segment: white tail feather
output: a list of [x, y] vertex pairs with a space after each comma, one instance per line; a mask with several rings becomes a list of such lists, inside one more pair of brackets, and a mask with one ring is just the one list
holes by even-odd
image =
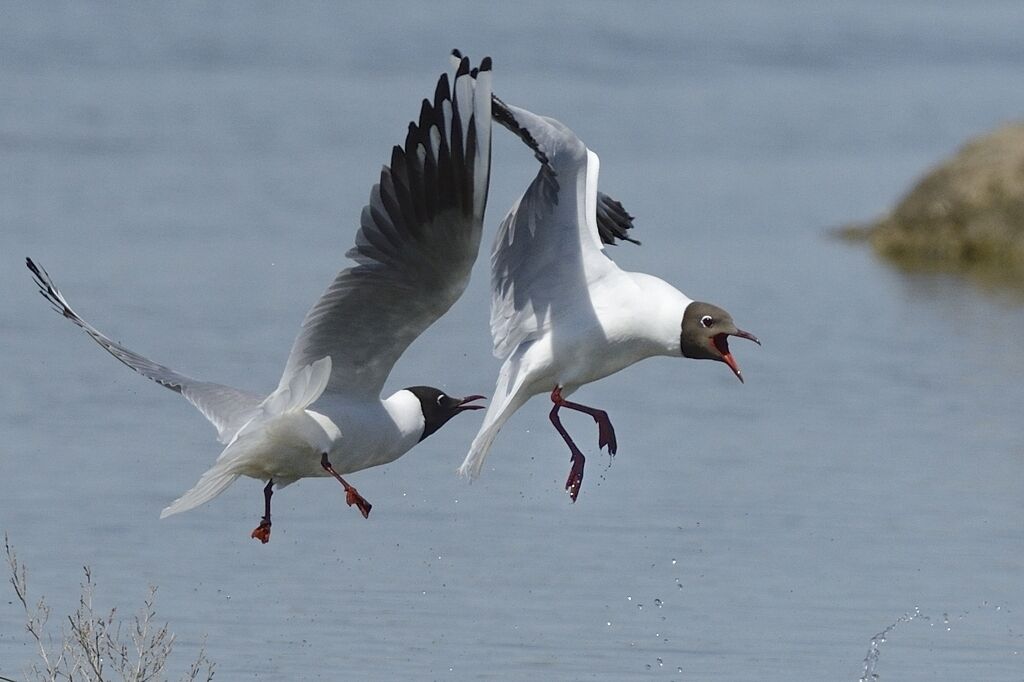
[[203, 474], [195, 486], [162, 511], [160, 518], [193, 509], [216, 497], [241, 475], [237, 472], [240, 461], [257, 453], [266, 443], [263, 429], [270, 422], [284, 413], [303, 410], [321, 396], [327, 385], [331, 370], [331, 358], [327, 356], [297, 371], [289, 380], [287, 385], [280, 387], [264, 400], [260, 407], [260, 412], [243, 427], [218, 458], [216, 464]]
[[190, 510], [201, 505], [217, 496], [233, 483], [240, 475], [231, 471], [230, 461], [217, 464], [206, 472], [202, 476], [195, 486], [184, 494], [163, 510], [160, 515], [161, 519], [171, 515]]
[[517, 373], [512, 370], [512, 363], [507, 361], [502, 367], [494, 393], [480, 429], [472, 443], [468, 454], [458, 470], [459, 476], [474, 479], [479, 476], [481, 469], [493, 442], [503, 425], [530, 396], [522, 393], [522, 376], [517, 380], [511, 390], [509, 386], [511, 376]]

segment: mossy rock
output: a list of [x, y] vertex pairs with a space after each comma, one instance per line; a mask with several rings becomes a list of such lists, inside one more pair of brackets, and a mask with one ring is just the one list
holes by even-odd
[[867, 239], [879, 254], [904, 266], [922, 266], [931, 269], [961, 270], [988, 269], [1000, 271], [1005, 278], [1024, 281], [1024, 123], [1015, 123], [970, 141], [951, 158], [935, 168], [919, 181], [889, 214], [870, 224], [845, 227], [839, 234], [852, 239]]

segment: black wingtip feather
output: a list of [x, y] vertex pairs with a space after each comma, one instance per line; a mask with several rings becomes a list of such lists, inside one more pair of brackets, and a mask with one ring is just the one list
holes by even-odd
[[[433, 240], [438, 247], [446, 237], [445, 228], [437, 228], [431, 221], [442, 212], [453, 208], [468, 217], [483, 209], [473, 205], [478, 194], [474, 184], [477, 177], [475, 166], [478, 142], [473, 119], [476, 97], [471, 95], [468, 101], [456, 102], [456, 87], [457, 80], [464, 76], [474, 77], [480, 73], [459, 50], [452, 50], [452, 57], [458, 61], [454, 76], [450, 72], [439, 75], [432, 98], [422, 99], [418, 119], [409, 124], [403, 145], [394, 145], [388, 165], [382, 168], [380, 181], [371, 193], [371, 201], [360, 217], [361, 227], [354, 252], [360, 265], [372, 267], [374, 262], [387, 264], [395, 269], [402, 261], [402, 240], [413, 240], [423, 243]], [[488, 72], [492, 66], [489, 59], [486, 64]]]
[[[427, 131], [431, 122], [432, 110], [431, 104], [428, 99], [424, 98], [421, 104], [421, 108], [418, 120], [418, 126], [420, 130]], [[410, 123], [410, 127], [412, 127], [413, 123]]]
[[629, 236], [627, 231], [633, 229], [633, 216], [626, 211], [620, 202], [598, 191], [596, 216], [599, 235], [603, 243], [610, 245], [615, 245], [617, 239], [640, 245], [639, 241]]
[[515, 134], [533, 151], [536, 159], [545, 166], [550, 165], [547, 155], [542, 151], [530, 132], [521, 126], [506, 104], [498, 97], [492, 94], [492, 119]]
[[45, 298], [53, 310], [64, 317], [77, 322], [77, 316], [70, 308], [64, 300], [62, 296], [46, 270], [42, 267], [38, 265], [30, 258], [26, 257], [26, 265], [33, 274], [34, 282], [38, 289], [38, 293]]
[[445, 73], [440, 76], [435, 91], [433, 106], [436, 111], [440, 112], [443, 101], [451, 99], [451, 92], [448, 75], [449, 74]]

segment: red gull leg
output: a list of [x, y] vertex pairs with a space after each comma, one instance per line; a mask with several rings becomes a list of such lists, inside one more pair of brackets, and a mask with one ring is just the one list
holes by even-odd
[[574, 503], [577, 498], [583, 477], [585, 462], [585, 457], [576, 445], [562, 424], [558, 415], [559, 408], [566, 403], [561, 397], [560, 387], [556, 386], [551, 395], [551, 399], [554, 404], [549, 415], [550, 420], [570, 449], [572, 466], [565, 487]]
[[252, 531], [251, 537], [259, 540], [264, 544], [269, 542], [271, 531], [271, 499], [273, 492], [272, 488], [274, 479], [270, 479], [264, 489], [265, 505], [265, 513], [258, 527]]
[[597, 424], [597, 447], [608, 446], [608, 455], [614, 455], [618, 450], [618, 444], [615, 440], [615, 429], [612, 425], [607, 412], [594, 408], [590, 408], [578, 402], [570, 402], [562, 397], [562, 391], [561, 386], [555, 386], [555, 390], [551, 391], [551, 401], [561, 407], [583, 413], [592, 417]]
[[366, 499], [362, 497], [354, 487], [349, 484], [335, 471], [328, 459], [328, 453], [322, 453], [321, 466], [341, 483], [345, 490], [346, 494], [346, 502], [348, 506], [356, 505], [364, 518], [368, 518], [372, 506]]
[[617, 443], [614, 429], [606, 411], [567, 401], [561, 398], [560, 388], [556, 387], [552, 394], [552, 400], [555, 401], [555, 392], [561, 406], [590, 415], [598, 425], [599, 429], [599, 448], [607, 446], [609, 455], [614, 456], [617, 451]]

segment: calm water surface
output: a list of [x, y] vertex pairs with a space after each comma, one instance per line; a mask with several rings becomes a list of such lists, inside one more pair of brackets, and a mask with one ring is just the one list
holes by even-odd
[[[1017, 3], [636, 5], [590, 4], [572, 11], [523, 2], [497, 10], [468, 3], [375, 5], [362, 9], [289, 5], [5, 7], [0, 25], [0, 344], [0, 523], [29, 567], [31, 587], [62, 613], [73, 607], [83, 563], [92, 567], [101, 603], [131, 611], [158, 584], [158, 609], [178, 635], [181, 665], [205, 636], [220, 679], [502, 679], [857, 680], [873, 636], [908, 613], [870, 662], [881, 680], [1024, 679], [1024, 429], [1024, 314], [1017, 303], [944, 277], [904, 276], [825, 236], [828, 228], [884, 212], [919, 173], [969, 137], [1024, 113], [1024, 14]], [[747, 385], [714, 364], [654, 359], [579, 392], [579, 399], [610, 410], [621, 447], [613, 463], [595, 452], [577, 505], [561, 492], [569, 457], [536, 399], [504, 428], [480, 480], [471, 485], [454, 477], [480, 417], [461, 417], [396, 464], [354, 475], [354, 483], [376, 506], [369, 522], [357, 517], [332, 481], [302, 481], [277, 497], [273, 542], [264, 547], [247, 538], [261, 511], [260, 483], [244, 480], [198, 511], [160, 522], [158, 511], [194, 483], [219, 451], [213, 432], [186, 402], [124, 369], [42, 304], [22, 264], [27, 254], [45, 263], [81, 314], [127, 345], [188, 374], [263, 391], [275, 385], [302, 315], [342, 263], [370, 187], [454, 47], [495, 57], [495, 88], [505, 99], [570, 124], [602, 156], [602, 186], [633, 212], [642, 245], [612, 251], [623, 267], [659, 274], [693, 296], [725, 305], [765, 345], [735, 344]], [[389, 385], [437, 384], [457, 394], [490, 392], [498, 364], [489, 354], [486, 257], [465, 296], [400, 362]], [[536, 170], [528, 151], [498, 130], [487, 235]], [[18, 678], [33, 656], [10, 590], [0, 593], [0, 674]], [[593, 454], [593, 424], [583, 417], [567, 423]]]

